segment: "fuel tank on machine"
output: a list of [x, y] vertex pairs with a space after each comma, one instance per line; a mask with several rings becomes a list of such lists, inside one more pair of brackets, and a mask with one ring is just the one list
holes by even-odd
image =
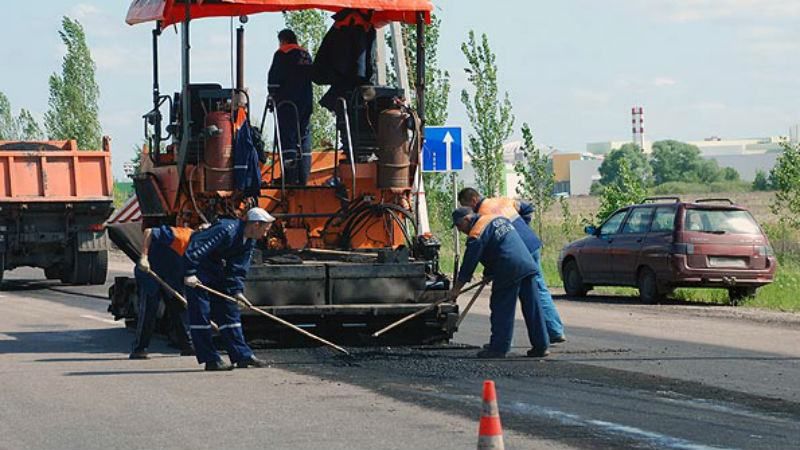
[[378, 187], [382, 189], [411, 189], [409, 172], [410, 168], [410, 147], [407, 126], [409, 115], [399, 109], [386, 109], [379, 114], [377, 140], [379, 146], [378, 159]]
[[204, 150], [205, 174], [205, 191], [228, 191], [233, 189], [234, 182], [233, 161], [233, 132], [230, 112], [222, 111], [213, 111], [206, 115], [204, 126], [208, 132], [214, 125], [219, 130], [208, 134]]

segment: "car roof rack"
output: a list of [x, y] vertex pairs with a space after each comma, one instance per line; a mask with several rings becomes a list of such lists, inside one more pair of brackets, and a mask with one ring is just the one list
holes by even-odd
[[726, 203], [734, 207], [735, 203], [732, 199], [728, 198], [702, 198], [694, 201], [694, 203]]
[[644, 199], [642, 203], [653, 203], [671, 201], [677, 203], [681, 202], [681, 201], [680, 197], [674, 196], [656, 196], [654, 197], [648, 197]]

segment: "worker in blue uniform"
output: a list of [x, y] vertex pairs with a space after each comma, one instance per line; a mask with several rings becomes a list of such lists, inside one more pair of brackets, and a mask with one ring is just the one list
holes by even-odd
[[268, 88], [277, 109], [281, 142], [284, 154], [285, 178], [288, 185], [306, 185], [311, 167], [311, 138], [310, 119], [313, 109], [313, 94], [311, 80], [312, 59], [308, 51], [299, 45], [296, 34], [291, 29], [285, 29], [278, 33], [279, 49], [275, 52], [268, 76]]
[[162, 288], [149, 272], [153, 272], [177, 292], [183, 294], [183, 255], [193, 231], [189, 228], [162, 226], [149, 228], [144, 231], [144, 242], [139, 261], [134, 271], [137, 287], [137, 294], [139, 299], [136, 337], [129, 359], [148, 359], [148, 349], [155, 327], [160, 306], [163, 301], [171, 321], [172, 335], [183, 356], [194, 355], [188, 330], [188, 315], [186, 309], [173, 295]]
[[532, 204], [503, 197], [485, 198], [476, 190], [472, 188], [463, 188], [458, 195], [458, 199], [461, 206], [469, 207], [475, 212], [481, 215], [501, 215], [511, 220], [518, 233], [525, 243], [534, 260], [536, 267], [535, 279], [549, 337], [551, 343], [558, 343], [567, 342], [563, 324], [545, 280], [541, 263], [542, 242], [530, 226], [534, 209]]
[[[252, 254], [257, 240], [265, 237], [275, 219], [262, 208], [252, 208], [247, 213], [245, 219], [223, 218], [207, 229], [194, 234], [184, 256], [186, 268], [184, 281], [188, 295], [190, 328], [198, 362], [205, 365], [205, 371], [233, 370], [233, 364], [240, 368], [255, 367], [267, 367], [267, 363], [255, 357], [245, 340], [242, 329], [239, 306], [233, 303], [217, 297], [200, 288], [200, 284], [236, 298], [244, 299], [244, 280], [250, 267]], [[217, 325], [232, 364], [224, 363], [212, 343], [212, 318]]]
[[344, 115], [349, 112], [344, 110], [339, 99], [344, 97], [349, 109], [354, 108], [355, 95], [360, 95], [360, 87], [372, 85], [374, 60], [373, 55], [377, 33], [372, 20], [374, 11], [361, 9], [343, 9], [333, 16], [334, 24], [327, 32], [314, 59], [312, 71], [312, 81], [318, 85], [330, 85], [329, 89], [319, 101], [320, 105], [335, 114], [336, 122], [343, 148], [347, 149], [350, 144]]
[[454, 226], [468, 237], [462, 265], [449, 296], [455, 301], [466, 283], [470, 281], [479, 261], [484, 266], [484, 277], [492, 280], [492, 290], [490, 300], [490, 309], [491, 335], [490, 342], [477, 354], [479, 358], [503, 358], [511, 348], [517, 299], [519, 299], [532, 348], [526, 354], [532, 357], [543, 357], [548, 355], [549, 340], [534, 278], [536, 267], [528, 249], [509, 219], [499, 215], [490, 215], [482, 216], [473, 212], [470, 208], [460, 207], [453, 212], [452, 217]]

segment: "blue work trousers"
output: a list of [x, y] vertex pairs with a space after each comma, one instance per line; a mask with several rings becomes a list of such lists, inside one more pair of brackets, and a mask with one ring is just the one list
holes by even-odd
[[151, 339], [154, 332], [158, 316], [161, 300], [160, 290], [153, 280], [146, 274], [135, 268], [134, 273], [137, 284], [137, 297], [138, 295], [136, 337], [133, 344], [133, 352], [146, 352], [150, 344]]
[[[248, 360], [254, 354], [246, 343], [242, 329], [239, 306], [198, 288], [187, 288], [189, 311], [190, 329], [197, 360], [200, 364], [222, 360], [212, 342], [212, 329], [210, 319], [218, 325], [227, 352], [232, 363]], [[218, 286], [210, 285], [214, 290], [221, 291]], [[199, 280], [203, 281], [202, 275]]]
[[286, 183], [290, 185], [303, 185], [307, 183], [311, 168], [311, 138], [309, 122], [310, 114], [300, 110], [299, 118], [294, 108], [288, 104], [284, 104], [278, 111], [282, 147], [286, 174]]
[[541, 263], [541, 247], [531, 254], [537, 269], [535, 276], [536, 286], [539, 293], [539, 298], [549, 337], [552, 340], [564, 335], [564, 328], [559, 314], [554, 303], [552, 296], [548, 288], [545, 280]]
[[549, 347], [549, 339], [536, 285], [535, 276], [531, 274], [512, 284], [500, 288], [493, 286], [490, 299], [490, 309], [491, 335], [489, 347], [492, 351], [506, 353], [510, 350], [512, 342], [517, 299], [519, 299], [530, 342], [533, 348], [544, 351]]
[[[170, 294], [164, 292], [153, 278], [135, 267], [134, 272], [137, 283], [137, 291], [138, 301], [136, 338], [133, 345], [133, 352], [146, 352], [150, 344], [157, 323], [159, 310], [163, 299], [169, 298]], [[165, 302], [166, 312], [170, 319], [168, 337], [180, 348], [190, 348], [192, 344], [189, 332], [188, 314], [186, 310], [171, 298]]]

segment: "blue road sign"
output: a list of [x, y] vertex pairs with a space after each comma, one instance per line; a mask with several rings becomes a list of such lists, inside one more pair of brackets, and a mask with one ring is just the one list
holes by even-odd
[[462, 135], [460, 127], [425, 127], [425, 141], [423, 147], [423, 172], [438, 172], [457, 171], [463, 169], [463, 156]]

